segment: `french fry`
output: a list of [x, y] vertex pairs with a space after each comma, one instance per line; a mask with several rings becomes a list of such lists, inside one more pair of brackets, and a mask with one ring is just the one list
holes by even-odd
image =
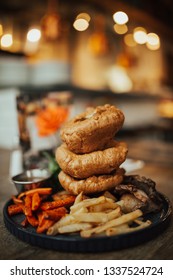
[[96, 233], [96, 229], [99, 227], [95, 227], [90, 229], [85, 230], [81, 230], [80, 232], [80, 236], [86, 238], [92, 237], [90, 236], [95, 233]]
[[89, 212], [102, 212], [108, 209], [115, 209], [119, 207], [119, 205], [114, 202], [105, 202], [103, 203], [102, 203], [95, 205], [89, 207]]
[[16, 198], [17, 197], [13, 195], [12, 198], [14, 204], [22, 204], [24, 202], [20, 199]]
[[89, 237], [93, 234], [100, 233], [105, 231], [109, 228], [115, 227], [129, 222], [143, 215], [142, 211], [138, 209], [134, 211], [127, 214], [125, 214], [115, 219], [109, 221], [103, 225], [101, 225], [91, 229], [92, 230], [88, 230], [81, 232], [81, 236], [84, 237]]
[[42, 211], [37, 211], [38, 225], [41, 226], [45, 218], [45, 213]]
[[97, 223], [103, 222], [104, 220], [107, 221], [111, 218], [115, 218], [119, 217], [120, 213], [120, 207], [119, 207], [107, 214], [105, 213], [93, 213], [81, 212], [87, 210], [86, 208], [81, 208], [73, 214], [69, 214], [60, 219], [60, 220], [51, 227], [48, 229], [47, 234], [50, 235], [55, 235], [59, 233], [59, 228], [64, 226], [72, 224], [80, 221], [83, 222]]
[[21, 223], [22, 226], [25, 227], [28, 225], [28, 221], [26, 216], [23, 221]]
[[11, 216], [21, 213], [23, 213], [23, 206], [19, 204], [18, 205], [16, 204], [11, 204], [13, 205], [9, 205], [8, 208], [8, 214]]
[[31, 207], [32, 211], [34, 211], [38, 209], [40, 205], [41, 201], [40, 196], [38, 193], [39, 192], [37, 192], [33, 194], [32, 199], [32, 206]]
[[29, 195], [27, 195], [24, 200], [24, 214], [27, 216], [32, 216], [32, 197]]
[[128, 224], [125, 224], [118, 227], [119, 226], [112, 228], [110, 228], [106, 230], [106, 235], [109, 236], [115, 235], [118, 234], [133, 232], [147, 227], [150, 225], [151, 225], [151, 221], [147, 220], [146, 222], [142, 222], [141, 224], [136, 227], [129, 227]]
[[32, 195], [37, 192], [38, 194], [43, 195], [47, 195], [51, 194], [52, 190], [52, 188], [35, 188], [37, 189], [32, 189], [21, 193], [18, 195], [18, 199], [20, 199], [24, 196], [28, 195]]
[[121, 216], [122, 214], [121, 209], [122, 208], [118, 207], [117, 208], [113, 210], [108, 213], [107, 214], [108, 219], [109, 221], [117, 218]]
[[125, 233], [128, 228], [129, 230], [129, 226], [128, 223], [126, 223], [119, 226], [110, 228], [108, 228], [105, 232], [107, 237], [108, 236], [109, 236], [117, 234]]
[[111, 220], [104, 225], [97, 228], [96, 233], [99, 233], [107, 229], [108, 228], [121, 225], [132, 221], [133, 220], [143, 215], [142, 211], [138, 209], [134, 211], [127, 214], [125, 214], [116, 219], [112, 220]]
[[72, 214], [72, 215], [77, 222], [92, 223], [98, 223], [96, 224], [104, 223], [108, 221], [108, 217], [106, 213], [96, 212], [94, 213], [82, 213]]
[[60, 227], [62, 227], [70, 224], [75, 222], [75, 220], [73, 216], [72, 215], [68, 215], [68, 214], [63, 217], [57, 222], [52, 226], [50, 227], [49, 228], [47, 232], [48, 235], [54, 235], [58, 234], [59, 231], [58, 231]]
[[40, 207], [43, 210], [48, 210], [64, 206], [67, 206], [72, 205], [75, 200], [75, 196], [70, 196], [66, 198], [66, 199], [54, 201], [48, 202], [43, 202]]
[[88, 222], [96, 224], [100, 224], [108, 222], [108, 221], [116, 218], [120, 216], [121, 214], [121, 210], [119, 206], [118, 208], [113, 211], [109, 212], [110, 213], [98, 212], [94, 212], [80, 213], [76, 213], [72, 214], [72, 215], [77, 222]]
[[51, 210], [44, 211], [44, 218], [46, 219], [50, 219], [56, 221], [57, 221], [64, 216], [67, 212], [66, 208], [65, 207], [61, 207], [59, 208], [58, 208]]
[[59, 227], [58, 232], [61, 233], [67, 233], [78, 232], [82, 230], [86, 230], [91, 228], [93, 226], [89, 223], [73, 223], [75, 224], [70, 224], [65, 226]]
[[143, 221], [139, 219], [135, 219], [134, 222], [139, 225], [140, 225], [144, 222]]
[[38, 226], [36, 230], [37, 233], [42, 233], [47, 231], [49, 227], [51, 227], [54, 223], [54, 221], [52, 220], [46, 219], [45, 218], [42, 222], [41, 226]]
[[97, 198], [86, 199], [78, 203], [77, 203], [70, 207], [70, 213], [73, 213], [78, 210], [82, 207], [87, 207], [101, 203], [105, 202], [106, 200], [107, 199], [103, 196], [101, 196]]
[[32, 227], [37, 227], [38, 225], [38, 221], [35, 216], [31, 215], [33, 216], [26, 216], [27, 219], [30, 225], [34, 226]]
[[77, 196], [75, 200], [74, 205], [79, 203], [79, 202], [83, 201], [83, 192], [80, 192]]
[[87, 208], [85, 207], [81, 207], [79, 210], [75, 211], [75, 213], [74, 214], [87, 213], [89, 212]]

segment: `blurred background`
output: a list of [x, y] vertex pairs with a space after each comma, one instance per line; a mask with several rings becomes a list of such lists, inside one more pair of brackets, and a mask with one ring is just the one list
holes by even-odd
[[[32, 0], [28, 1], [18, 0], [1, 0], [0, 7], [0, 147], [10, 149], [22, 146], [22, 152], [32, 154], [40, 150], [51, 149], [55, 147], [60, 143], [59, 134], [59, 129], [63, 122], [82, 111], [88, 106], [94, 106], [108, 103], [116, 105], [124, 112], [126, 119], [122, 130], [118, 133], [118, 137], [130, 139], [134, 144], [137, 138], [141, 140], [139, 148], [147, 145], [147, 141], [156, 140], [172, 145], [173, 135], [173, 2], [169, 0], [160, 0], [154, 1], [144, 0], [120, 1], [109, 0], [105, 1], [95, 0], [72, 1], [64, 0]], [[56, 124], [50, 122], [54, 117]], [[49, 120], [45, 121], [47, 115]]]

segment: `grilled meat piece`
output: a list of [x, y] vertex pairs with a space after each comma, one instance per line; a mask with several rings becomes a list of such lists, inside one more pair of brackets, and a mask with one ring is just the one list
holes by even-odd
[[126, 193], [121, 196], [121, 200], [123, 200], [123, 202], [124, 202], [122, 207], [123, 211], [123, 212], [127, 213], [137, 210], [135, 209], [140, 209], [145, 206], [145, 203], [136, 198], [133, 194], [127, 193]]
[[[146, 177], [141, 177], [138, 175], [131, 175], [129, 176], [124, 176], [124, 180], [123, 180], [122, 184], [116, 186], [115, 189], [115, 193], [119, 195], [121, 200], [122, 198], [124, 201], [124, 208], [125, 208], [127, 212], [140, 208], [144, 213], [155, 212], [159, 211], [162, 207], [162, 201], [159, 194], [156, 190], [155, 186], [155, 182], [150, 179], [144, 178]], [[130, 194], [131, 196], [126, 195], [126, 194]], [[130, 203], [130, 199], [132, 200]]]
[[157, 204], [161, 204], [162, 206], [162, 199], [161, 199], [159, 194], [156, 189], [156, 183], [152, 180], [143, 176], [135, 175], [130, 175], [128, 176], [124, 176], [123, 184], [131, 184], [135, 186], [142, 191], [146, 193], [151, 200]]

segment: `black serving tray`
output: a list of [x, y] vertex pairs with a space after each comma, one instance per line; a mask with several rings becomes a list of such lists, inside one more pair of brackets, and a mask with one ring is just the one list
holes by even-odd
[[130, 247], [135, 246], [148, 241], [154, 238], [162, 232], [169, 224], [172, 214], [172, 207], [170, 201], [164, 194], [159, 194], [163, 202], [163, 207], [161, 211], [157, 213], [151, 213], [144, 216], [145, 221], [147, 219], [151, 220], [152, 224], [148, 227], [134, 232], [127, 233], [109, 237], [105, 236], [97, 236], [89, 238], [83, 238], [76, 234], [51, 236], [44, 234], [38, 234], [33, 226], [28, 226], [25, 228], [20, 225], [21, 221], [24, 219], [24, 215], [20, 214], [10, 217], [7, 211], [8, 206], [13, 203], [12, 200], [8, 201], [4, 207], [3, 212], [4, 218], [4, 222], [7, 229], [15, 236], [19, 239], [32, 245], [37, 246], [48, 249], [67, 252], [103, 252], [117, 250]]

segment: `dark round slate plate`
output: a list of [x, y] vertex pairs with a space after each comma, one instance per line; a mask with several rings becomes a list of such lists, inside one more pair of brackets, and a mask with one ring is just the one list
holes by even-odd
[[7, 212], [7, 209], [10, 204], [12, 204], [12, 200], [8, 201], [4, 207], [3, 213], [4, 217], [4, 222], [7, 229], [15, 236], [21, 240], [35, 246], [37, 246], [48, 249], [67, 252], [103, 252], [117, 250], [138, 245], [139, 244], [146, 242], [160, 234], [168, 225], [170, 221], [172, 210], [171, 203], [165, 195], [161, 194], [160, 195], [163, 201], [163, 207], [161, 211], [157, 213], [152, 213], [144, 216], [145, 219], [150, 219], [152, 222], [151, 226], [134, 232], [108, 237], [104, 236], [99, 236], [88, 238], [82, 238], [77, 234], [69, 235], [65, 235], [49, 236], [45, 234], [37, 234], [34, 228], [30, 226], [28, 226], [25, 228], [20, 225], [21, 221], [24, 219], [24, 215], [20, 214], [10, 217]]

